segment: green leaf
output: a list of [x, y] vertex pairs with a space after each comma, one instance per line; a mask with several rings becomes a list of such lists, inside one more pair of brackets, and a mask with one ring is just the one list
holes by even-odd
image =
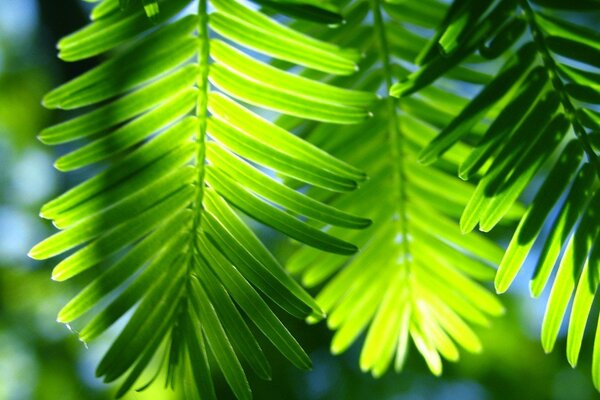
[[[303, 316], [310, 312], [319, 312], [319, 307], [281, 267], [273, 257], [264, 247], [221, 197], [217, 196], [213, 190], [207, 190], [205, 194], [206, 198], [206, 209], [210, 213], [206, 215], [207, 229], [212, 239], [216, 241], [221, 251], [239, 268], [244, 270], [244, 275], [248, 277], [252, 283], [273, 299], [277, 304], [293, 315]], [[298, 297], [292, 297], [287, 293], [293, 293]]]
[[537, 13], [537, 21], [548, 35], [557, 36], [568, 39], [597, 48], [599, 47], [600, 34], [596, 31], [589, 29], [584, 26], [572, 23], [565, 20], [548, 15], [544, 13]]
[[496, 33], [512, 13], [513, 1], [502, 1], [480, 23], [472, 28], [467, 40], [465, 40], [465, 44], [447, 56], [443, 56], [436, 51], [437, 41], [441, 33], [431, 41], [432, 45], [423, 48], [422, 53], [417, 56], [417, 64], [423, 64], [428, 63], [424, 67], [414, 72], [408, 77], [402, 81], [395, 84], [389, 90], [390, 95], [397, 97], [402, 97], [407, 96], [429, 85], [443, 75], [455, 67], [476, 49], [478, 49], [488, 38]]
[[549, 278], [556, 261], [560, 254], [564, 244], [570, 236], [571, 231], [579, 216], [580, 212], [591, 193], [591, 189], [594, 183], [594, 174], [593, 167], [589, 164], [584, 164], [584, 166], [580, 169], [560, 210], [557, 218], [554, 222], [546, 240], [543, 248], [536, 265], [534, 276], [531, 282], [530, 287], [531, 292], [534, 297], [539, 296], [544, 288]]
[[308, 369], [312, 366], [310, 359], [268, 306], [251, 285], [240, 273], [214, 246], [210, 241], [202, 236], [201, 242], [207, 258], [214, 271], [218, 275], [233, 298], [243, 311], [248, 315], [250, 319], [274, 345], [285, 356], [296, 366], [303, 369]]
[[[280, 25], [275, 26], [268, 18], [235, 3], [221, 1], [212, 2], [218, 10], [223, 12], [214, 13], [211, 17], [211, 26], [218, 33], [226, 38], [237, 42], [247, 47], [273, 57], [305, 66], [321, 71], [335, 74], [346, 75], [356, 71], [356, 67], [353, 61], [345, 58], [346, 54], [338, 48], [331, 46], [325, 46], [307, 37], [292, 33]], [[243, 19], [239, 17], [243, 15]]]
[[600, 95], [598, 91], [598, 86], [592, 86], [592, 87], [576, 84], [567, 84], [565, 89], [568, 94], [573, 98], [580, 101], [593, 104], [600, 104]]
[[542, 334], [541, 338], [543, 347], [546, 352], [552, 351], [567, 306], [575, 287], [576, 280], [580, 275], [583, 268], [583, 263], [596, 235], [597, 229], [596, 221], [589, 221], [594, 217], [597, 210], [600, 195], [596, 195], [591, 200], [581, 220], [574, 233], [569, 240], [565, 251], [562, 257], [550, 295], [547, 306], [542, 327]]
[[197, 322], [190, 318], [188, 330], [186, 335], [190, 367], [193, 375], [197, 393], [203, 399], [211, 400], [216, 398], [214, 386], [212, 383], [210, 367], [206, 349], [205, 341]]
[[78, 318], [89, 310], [95, 305], [105, 296], [116, 288], [128, 278], [134, 274], [149, 260], [154, 256], [157, 248], [169, 249], [172, 240], [181, 227], [189, 217], [189, 212], [184, 212], [178, 214], [159, 227], [152, 233], [139, 242], [128, 254], [110, 268], [104, 272], [95, 280], [89, 284], [66, 305], [61, 309], [56, 320], [62, 323], [68, 323]]
[[[485, 176], [478, 184], [474, 194], [463, 212], [460, 223], [462, 232], [470, 232], [479, 222], [481, 230], [487, 231], [493, 227], [507, 210], [523, 188], [533, 177], [537, 169], [559, 142], [568, 125], [561, 129], [553, 127], [546, 129], [549, 123], [544, 120], [546, 116], [554, 114], [559, 104], [558, 99], [551, 94], [537, 101], [530, 113], [526, 116], [508, 140], [487, 171]], [[538, 152], [532, 152], [537, 158], [537, 162], [530, 164], [528, 169], [521, 169], [522, 173], [512, 187], [513, 191], [507, 189], [503, 190], [500, 180], [507, 179], [516, 167], [515, 163], [522, 159], [524, 164], [528, 164], [527, 155], [535, 140], [533, 136], [541, 127], [541, 132], [537, 134], [555, 146], [547, 146], [541, 142], [535, 147]], [[508, 203], [503, 207], [499, 207], [498, 201]], [[559, 136], [547, 138], [548, 135], [554, 135], [558, 130]], [[539, 121], [543, 121], [541, 126]]]
[[[366, 178], [365, 173], [352, 166], [333, 157], [322, 150], [302, 140], [278, 126], [263, 119], [224, 96], [214, 92], [209, 94], [209, 101], [208, 106], [210, 111], [241, 131], [261, 142], [270, 143], [274, 149], [295, 160], [287, 162], [292, 165], [300, 161], [306, 161], [305, 169], [312, 165], [326, 171], [334, 173], [345, 179], [362, 180]], [[286, 174], [290, 175], [290, 170], [282, 170]], [[296, 178], [303, 178], [299, 174]]]
[[551, 211], [565, 190], [570, 180], [574, 177], [583, 156], [580, 146], [572, 140], [562, 153], [558, 161], [546, 178], [542, 186], [521, 220], [514, 234], [497, 272], [495, 280], [496, 292], [501, 293], [506, 291], [523, 264]]
[[415, 345], [424, 358], [432, 374], [436, 376], [440, 376], [442, 372], [442, 364], [440, 356], [436, 349], [434, 344], [430, 340], [427, 335], [422, 332], [416, 324], [412, 324], [410, 328], [410, 333]]
[[[76, 32], [60, 40], [58, 44], [60, 58], [66, 61], [76, 61], [98, 55], [117, 46], [127, 39], [129, 39], [153, 27], [153, 24], [148, 19], [145, 12], [141, 11], [124, 16], [119, 13], [115, 13], [111, 15], [93, 22]], [[186, 0], [173, 0], [165, 1], [163, 0], [162, 11], [156, 19], [156, 22], [164, 22], [179, 12], [189, 2]]]
[[216, 169], [208, 167], [206, 179], [210, 186], [215, 188], [216, 191], [238, 208], [253, 218], [284, 233], [289, 236], [306, 244], [330, 252], [340, 254], [351, 254], [357, 251], [356, 246], [337, 239], [318, 230], [305, 223], [298, 220], [289, 214], [285, 212], [272, 208], [238, 184], [230, 177]]
[[584, 266], [576, 289], [569, 321], [567, 340], [567, 358], [572, 367], [576, 366], [578, 359], [585, 328], [598, 285], [597, 277], [593, 277], [593, 272], [589, 270], [589, 264], [587, 260]]
[[252, 161], [284, 174], [327, 189], [339, 191], [349, 191], [356, 188], [356, 182], [349, 178], [312, 166], [307, 162], [282, 152], [276, 151], [270, 146], [249, 135], [245, 130], [241, 130], [218, 118], [209, 118], [207, 129], [210, 136], [237, 154]]
[[57, 264], [52, 273], [52, 280], [63, 281], [72, 277], [97, 264], [109, 255], [119, 250], [124, 246], [134, 241], [139, 238], [150, 229], [162, 221], [173, 211], [186, 206], [193, 194], [193, 190], [191, 186], [186, 186], [169, 197], [164, 201], [140, 214], [136, 217], [131, 219], [128, 224], [119, 226], [109, 231], [87, 246]]
[[90, 15], [92, 21], [102, 18], [119, 11], [120, 4], [120, 0], [105, 0], [97, 2], [100, 3], [94, 7]]
[[173, 193], [181, 189], [186, 185], [190, 184], [194, 177], [192, 168], [185, 168], [165, 177], [146, 188], [122, 200], [103, 211], [90, 216], [62, 231], [48, 238], [34, 247], [30, 252], [30, 256], [39, 259], [47, 258], [60, 254], [94, 238], [106, 230], [105, 221], [119, 221], [119, 223], [125, 223], [148, 209], [156, 203], [168, 197]]
[[205, 283], [203, 285], [210, 300], [216, 311], [225, 331], [229, 333], [229, 338], [235, 350], [245, 362], [247, 362], [261, 379], [271, 380], [271, 368], [260, 346], [246, 324], [226, 290], [203, 262], [198, 262], [199, 270], [198, 279]]
[[193, 64], [177, 71], [111, 103], [83, 115], [43, 130], [38, 137], [44, 144], [57, 144], [91, 136], [128, 120], [178, 94], [186, 88], [192, 85], [196, 77], [197, 69]]
[[194, 288], [191, 301], [198, 317], [203, 321], [202, 328], [207, 341], [227, 381], [238, 399], [251, 399], [251, 390], [241, 366], [229, 341], [228, 336], [221, 323], [214, 307], [209, 300], [205, 292], [205, 288], [202, 287], [197, 279], [192, 278], [191, 282]]
[[[185, 235], [185, 230], [180, 232], [167, 245], [162, 247], [160, 252], [136, 279], [124, 290], [106, 307], [93, 318], [81, 331], [79, 335], [81, 340], [85, 341], [89, 341], [97, 337], [121, 317], [136, 304], [139, 300], [143, 298], [147, 292], [149, 287], [155, 285], [159, 286], [168, 280], [172, 279], [171, 275], [166, 273], [165, 265], [170, 267], [177, 264], [181, 264], [184, 261], [177, 249], [186, 250]], [[177, 271], [182, 270], [179, 267]], [[189, 226], [182, 225], [186, 228]]]
[[490, 231], [504, 216], [526, 187], [533, 179], [542, 166], [552, 154], [555, 147], [558, 146], [564, 137], [569, 127], [569, 122], [564, 116], [560, 115], [552, 120], [550, 124], [546, 126], [532, 146], [521, 155], [517, 161], [508, 178], [506, 178], [499, 188], [500, 195], [496, 197], [486, 210], [480, 224], [480, 229], [485, 232]]
[[[175, 167], [179, 167], [191, 159], [193, 147], [190, 143], [181, 143], [197, 128], [198, 124], [196, 118], [186, 118], [169, 129], [143, 145], [122, 159], [88, 180], [76, 186], [43, 206], [41, 212], [41, 216], [48, 219], [56, 219], [58, 227], [64, 227], [70, 225], [63, 220], [77, 219], [71, 215], [79, 212], [78, 218], [101, 209], [111, 201], [122, 197], [117, 193], [121, 187], [127, 193], [141, 187], [156, 179], [163, 173], [168, 173]], [[89, 205], [96, 200], [95, 205]], [[125, 190], [123, 186], [129, 186]]]
[[288, 94], [320, 102], [327, 102], [327, 104], [365, 107], [377, 97], [371, 92], [344, 89], [316, 81], [278, 69], [267, 64], [259, 62], [219, 40], [213, 39], [211, 43], [211, 54], [214, 60], [236, 73], [259, 79], [262, 85], [283, 90]]
[[532, 46], [525, 46], [522, 47], [517, 56], [509, 61], [504, 67], [502, 72], [473, 99], [463, 110], [422, 152], [419, 156], [419, 161], [425, 163], [431, 163], [435, 160], [462, 137], [467, 134], [474, 124], [482, 118], [484, 114], [510, 90], [512, 86], [516, 84], [527, 70], [535, 54]]
[[544, 75], [540, 73], [540, 70], [536, 69], [525, 79], [524, 86], [519, 88], [519, 92], [501, 112], [478, 142], [477, 146], [460, 165], [459, 174], [462, 179], [470, 179], [478, 172], [489, 159], [492, 154], [497, 151], [499, 142], [504, 138], [511, 135], [520, 124], [523, 118], [528, 114], [536, 100], [541, 94], [543, 88], [547, 82]]
[[117, 398], [123, 397], [133, 386], [141, 375], [145, 368], [152, 360], [158, 348], [161, 344], [163, 338], [158, 335], [154, 337], [144, 350], [141, 358], [136, 363], [130, 371], [126, 379], [119, 388], [115, 396]]
[[150, 291], [136, 310], [124, 329], [111, 346], [101, 361], [96, 371], [97, 376], [106, 375], [105, 381], [110, 382], [126, 371], [145, 347], [154, 337], [159, 336], [169, 328], [171, 318], [174, 316], [178, 303], [177, 299], [181, 295], [183, 280], [183, 273], [174, 275], [162, 285], [155, 285]]
[[62, 171], [70, 171], [105, 159], [119, 153], [128, 148], [138, 143], [153, 133], [167, 126], [188, 114], [195, 104], [197, 93], [196, 89], [187, 89], [159, 108], [154, 109], [111, 133], [61, 157], [55, 163], [56, 168]]
[[218, 63], [211, 66], [211, 83], [229, 95], [247, 103], [286, 114], [317, 121], [341, 124], [354, 124], [365, 120], [369, 114], [365, 109], [337, 104], [320, 100], [316, 101], [304, 96], [296, 96], [288, 91], [270, 86], [267, 81], [255, 76], [250, 79], [246, 76], [241, 74], [239, 70], [231, 70]]
[[464, 41], [465, 37], [491, 4], [470, 0], [466, 0], [461, 2], [457, 2], [458, 6], [451, 14], [444, 31], [438, 41], [441, 50], [446, 54], [451, 53], [454, 49], [458, 47], [458, 43]]
[[600, 113], [592, 110], [583, 108], [583, 109], [578, 110], [578, 116], [581, 120], [583, 125], [589, 128], [594, 129], [600, 129]]
[[578, 68], [564, 63], [559, 63], [560, 72], [567, 76], [565, 77], [571, 81], [580, 82], [583, 84], [587, 84], [591, 86], [596, 86], [600, 85], [600, 74]]
[[549, 36], [546, 40], [549, 49], [560, 55], [589, 65], [600, 69], [600, 49], [588, 45], [580, 42], [556, 36]]
[[[48, 108], [73, 109], [97, 103], [123, 93], [157, 76], [168, 72], [191, 58], [196, 50], [196, 42], [189, 34], [195, 28], [193, 16], [167, 26], [150, 35], [139, 45], [114, 57], [53, 90], [44, 97], [43, 104]], [[169, 47], [161, 45], [166, 42], [169, 43]]]
[[247, 163], [228, 152], [212, 141], [207, 147], [208, 157], [218, 170], [229, 171], [235, 176], [236, 181], [258, 195], [291, 211], [317, 220], [335, 225], [353, 228], [364, 228], [371, 224], [369, 220], [351, 215], [315, 200], [307, 196], [297, 192], [267, 176], [263, 173], [253, 168]]
[[[378, 362], [381, 357], [385, 357], [392, 356], [397, 339], [403, 327], [406, 329], [406, 324], [409, 319], [410, 313], [408, 294], [405, 288], [401, 286], [403, 280], [397, 280], [387, 292], [385, 297], [380, 305], [366, 339], [361, 353], [360, 362], [361, 370], [366, 371], [370, 369]], [[394, 329], [389, 329], [388, 324], [396, 328]]]

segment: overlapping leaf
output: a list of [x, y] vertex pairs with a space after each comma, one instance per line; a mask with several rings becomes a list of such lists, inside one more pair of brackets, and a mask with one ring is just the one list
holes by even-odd
[[[30, 255], [39, 260], [74, 250], [55, 267], [52, 278], [61, 281], [83, 274], [90, 283], [59, 312], [59, 322], [88, 321], [78, 333], [82, 341], [93, 340], [133, 308], [132, 315], [98, 366], [97, 374], [109, 382], [124, 377], [118, 396], [130, 389], [155, 357], [167, 365], [167, 383], [174, 385], [177, 377], [196, 384], [189, 387], [191, 396], [215, 398], [210, 376], [213, 357], [236, 396], [242, 400], [251, 396], [244, 369], [250, 367], [260, 378], [270, 378], [270, 367], [247, 321], [251, 321], [280, 352], [299, 368], [309, 368], [310, 360], [265, 301], [265, 296], [293, 316], [321, 318], [321, 309], [283, 269], [242, 220], [237, 210], [312, 247], [340, 254], [354, 254], [355, 245], [313, 227], [312, 220], [352, 229], [368, 227], [369, 221], [323, 203], [287, 187], [269, 174], [273, 171], [333, 192], [352, 191], [365, 174], [302, 140], [265, 118], [263, 109], [305, 120], [348, 125], [368, 119], [368, 106], [374, 97], [371, 93], [341, 89], [267, 65], [263, 60], [271, 57], [319, 71], [344, 75], [355, 72], [359, 54], [306, 36], [234, 0], [212, 0], [210, 17], [206, 2], [201, 0], [195, 14], [182, 13], [191, 0], [143, 1], [144, 8], [116, 0], [103, 0], [92, 10], [92, 23], [60, 41], [59, 56], [70, 62], [101, 55], [106, 61], [48, 94], [43, 101], [47, 107], [71, 110], [88, 107], [71, 119], [42, 131], [39, 139], [51, 145], [75, 142], [56, 162], [56, 168], [67, 172], [94, 165], [95, 174], [45, 205], [40, 213], [62, 230], [34, 247]], [[299, 7], [310, 3], [293, 2]]]
[[[454, 2], [434, 38], [421, 54], [422, 67], [392, 88], [392, 95], [405, 96], [422, 89], [445, 73], [449, 59], [452, 65], [468, 65], [468, 58], [478, 53], [484, 57], [503, 57], [503, 64], [493, 80], [483, 86], [469, 103], [422, 151], [419, 159], [425, 163], [434, 162], [454, 145], [475, 140], [475, 147], [461, 163], [458, 172], [463, 179], [478, 179], [477, 187], [461, 216], [461, 230], [468, 233], [478, 225], [480, 230], [489, 231], [499, 222], [524, 190], [538, 177], [543, 177], [544, 182], [520, 222], [499, 268], [495, 281], [498, 292], [505, 292], [536, 244], [542, 248], [531, 283], [532, 296], [538, 297], [558, 264], [542, 328], [542, 344], [546, 351], [552, 351], [569, 302], [573, 299], [567, 341], [567, 358], [574, 367], [577, 362], [585, 327], [598, 286], [600, 205], [599, 200], [600, 163], [592, 132], [599, 129], [597, 109], [599, 102], [600, 37], [595, 29], [585, 23], [585, 18], [597, 19], [597, 13], [575, 16], [577, 11], [599, 11], [600, 3], [593, 1], [560, 2], [544, 0], [506, 0], [486, 3], [487, 9], [475, 15], [469, 0]], [[593, 376], [596, 387], [600, 389], [600, 341], [595, 341]], [[482, 135], [472, 128], [485, 119], [492, 122]], [[545, 165], [549, 172], [541, 173]]]
[[[466, 99], [456, 93], [456, 85], [450, 82], [421, 91], [418, 97], [399, 101], [389, 98], [381, 99], [374, 111], [374, 120], [341, 132], [332, 127], [303, 125], [298, 128], [312, 142], [367, 172], [370, 178], [358, 191], [343, 197], [322, 193], [321, 197], [337, 207], [367, 214], [373, 221], [372, 227], [362, 231], [344, 232], [334, 226], [321, 226], [324, 231], [358, 244], [361, 252], [352, 257], [331, 254], [324, 256], [305, 246], [292, 256], [288, 263], [289, 270], [302, 276], [302, 282], [309, 287], [323, 284], [316, 301], [328, 314], [328, 326], [336, 331], [331, 347], [334, 353], [343, 352], [365, 332], [360, 359], [360, 368], [379, 377], [394, 364], [396, 371], [402, 370], [411, 339], [435, 375], [442, 373], [442, 357], [453, 362], [459, 359], [459, 346], [471, 352], [480, 352], [481, 344], [473, 327], [489, 324], [491, 318], [503, 313], [503, 306], [482, 283], [493, 279], [495, 267], [502, 257], [502, 251], [496, 244], [478, 234], [462, 235], [456, 219], [473, 192], [473, 185], [456, 180], [452, 172], [471, 147], [464, 145], [453, 148], [443, 160], [428, 166], [421, 166], [416, 159], [422, 147], [438, 133], [438, 129], [448, 123]], [[331, 38], [364, 50], [365, 55], [359, 75], [348, 78], [336, 78], [332, 82], [374, 92], [389, 89], [391, 81], [407, 74], [420, 50], [427, 42], [427, 33], [442, 17], [445, 4], [434, 0], [415, 2], [404, 1], [386, 4], [375, 0], [368, 3], [352, 2], [346, 16], [349, 23], [333, 33]], [[464, 77], [479, 83], [488, 81], [490, 77], [469, 67], [458, 67], [448, 72], [453, 79]], [[402, 66], [392, 66], [396, 60], [402, 60]], [[473, 57], [474, 62], [481, 62], [481, 57]], [[512, 212], [519, 213], [518, 206]]]

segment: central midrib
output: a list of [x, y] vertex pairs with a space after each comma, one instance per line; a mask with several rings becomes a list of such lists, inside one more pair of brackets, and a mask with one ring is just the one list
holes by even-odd
[[194, 218], [192, 230], [192, 237], [195, 245], [195, 239], [196, 234], [200, 228], [202, 215], [202, 206], [204, 190], [204, 186], [206, 147], [207, 109], [209, 86], [208, 80], [209, 66], [209, 42], [207, 0], [199, 0], [198, 11], [198, 74], [196, 84], [198, 88], [198, 96], [196, 108], [196, 116], [198, 120], [198, 130], [196, 134], [196, 154], [194, 166], [197, 170], [196, 190], [194, 203], [192, 206], [194, 210]]
[[407, 181], [404, 166], [404, 138], [399, 127], [399, 121], [397, 113], [398, 103], [398, 99], [392, 97], [388, 95], [393, 83], [393, 78], [388, 41], [382, 14], [380, 0], [370, 0], [374, 21], [374, 28], [379, 50], [379, 56], [383, 65], [383, 71], [385, 82], [385, 99], [387, 110], [389, 114], [388, 127], [389, 156], [392, 167], [392, 179], [393, 203], [395, 208], [394, 219], [396, 236], [400, 235], [401, 241], [401, 258], [404, 266], [410, 264], [410, 248], [408, 236], [406, 208], [407, 195], [405, 187]]

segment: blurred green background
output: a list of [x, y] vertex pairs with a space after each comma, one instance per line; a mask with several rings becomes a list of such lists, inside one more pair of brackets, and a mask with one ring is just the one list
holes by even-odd
[[[57, 173], [52, 167], [56, 149], [42, 146], [35, 138], [41, 128], [55, 122], [60, 115], [46, 111], [40, 106], [40, 99], [47, 90], [88, 68], [85, 63], [67, 64], [55, 59], [55, 43], [61, 37], [86, 23], [86, 10], [78, 0], [0, 0], [0, 400], [49, 399], [110, 399], [114, 390], [94, 377], [94, 368], [111, 339], [109, 335], [85, 348], [67, 328], [55, 322], [56, 313], [81, 285], [77, 282], [58, 284], [50, 280], [50, 263], [34, 262], [25, 256], [30, 247], [53, 230], [52, 226], [38, 218], [38, 211], [42, 203], [82, 178], [76, 174], [66, 175]], [[315, 367], [309, 373], [296, 370], [273, 350], [268, 355], [273, 363], [274, 378], [270, 383], [251, 378], [255, 399], [388, 399], [392, 400], [443, 399], [473, 400], [477, 399], [584, 400], [598, 397], [590, 379], [591, 338], [587, 338], [579, 367], [571, 370], [564, 356], [564, 331], [553, 355], [544, 355], [538, 340], [545, 299], [530, 300], [527, 291], [527, 277], [524, 273], [514, 291], [502, 297], [507, 307], [507, 315], [487, 329], [480, 330], [485, 350], [481, 355], [463, 354], [459, 364], [446, 363], [443, 377], [430, 376], [420, 356], [413, 353], [403, 374], [389, 373], [377, 381], [361, 373], [357, 362], [360, 343], [343, 356], [331, 356], [328, 350], [331, 334], [324, 325], [308, 326], [301, 321], [286, 319], [288, 326], [311, 355]], [[128, 395], [128, 399], [168, 399], [177, 397], [157, 383], [148, 390]], [[233, 397], [222, 380], [217, 377], [220, 398], [227, 399]]]

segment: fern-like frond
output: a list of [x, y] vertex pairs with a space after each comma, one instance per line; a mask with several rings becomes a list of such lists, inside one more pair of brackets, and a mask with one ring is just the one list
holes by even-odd
[[[338, 207], [359, 213], [367, 211], [374, 224], [364, 231], [344, 232], [336, 227], [323, 227], [325, 231], [358, 244], [362, 252], [352, 257], [331, 254], [323, 256], [306, 246], [298, 250], [288, 262], [289, 271], [302, 275], [302, 282], [309, 287], [324, 284], [316, 300], [328, 315], [327, 325], [336, 331], [331, 346], [333, 353], [343, 352], [366, 331], [360, 359], [361, 369], [380, 377], [393, 363], [399, 372], [403, 367], [411, 339], [433, 373], [439, 375], [442, 371], [442, 358], [456, 362], [459, 357], [458, 345], [470, 352], [479, 352], [482, 346], [472, 326], [489, 324], [490, 318], [503, 313], [503, 305], [480, 283], [491, 281], [503, 251], [495, 244], [478, 234], [462, 235], [458, 228], [458, 217], [473, 191], [473, 185], [455, 180], [452, 174], [459, 160], [471, 150], [465, 145], [454, 147], [440, 162], [427, 166], [420, 165], [416, 160], [422, 148], [467, 100], [456, 94], [452, 86], [439, 85], [422, 91], [418, 97], [399, 100], [389, 98], [381, 99], [374, 109], [374, 120], [339, 133], [327, 126], [301, 127], [300, 131], [312, 142], [367, 172], [370, 178], [358, 191], [343, 197], [322, 193], [323, 199]], [[442, 18], [445, 4], [435, 0], [389, 3], [373, 0], [369, 2], [352, 2], [347, 16], [348, 24], [336, 31], [331, 38], [364, 50], [365, 56], [359, 75], [331, 80], [363, 90], [388, 91], [394, 79], [407, 74], [420, 50], [428, 41], [427, 33]], [[489, 76], [467, 67], [451, 70], [452, 78], [465, 77], [478, 83], [489, 81]], [[402, 66], [393, 64], [402, 60]]]
[[[502, 57], [505, 61], [497, 74], [427, 146], [419, 157], [425, 163], [433, 162], [459, 142], [475, 142], [475, 149], [461, 162], [458, 172], [463, 179], [478, 178], [477, 187], [461, 217], [461, 230], [466, 233], [478, 226], [483, 231], [491, 230], [534, 179], [542, 175], [544, 181], [520, 222], [499, 267], [495, 282], [498, 293], [506, 291], [536, 244], [542, 248], [530, 286], [533, 297], [540, 296], [557, 264], [557, 269], [542, 327], [542, 344], [546, 352], [553, 350], [568, 304], [573, 300], [567, 339], [567, 357], [572, 366], [576, 365], [586, 324], [598, 286], [598, 271], [600, 260], [600, 162], [595, 132], [600, 128], [597, 109], [600, 99], [600, 34], [586, 20], [598, 22], [600, 5], [598, 1], [502, 0], [475, 7], [475, 1], [454, 1], [434, 38], [420, 55], [422, 67], [391, 89], [394, 95], [405, 96], [420, 90], [441, 76], [449, 59], [453, 65], [468, 65], [468, 59], [477, 53], [485, 57]], [[596, 387], [600, 389], [600, 341], [596, 339], [594, 347], [593, 377]], [[491, 122], [483, 134], [479, 134], [472, 128], [486, 119]], [[545, 165], [549, 172], [541, 173]]]
[[[75, 250], [55, 266], [52, 277], [60, 282], [85, 273], [88, 285], [59, 312], [58, 320], [64, 324], [80, 319], [88, 321], [78, 334], [83, 342], [94, 339], [133, 308], [133, 313], [99, 365], [96, 373], [108, 382], [124, 377], [118, 396], [130, 389], [156, 356], [167, 366], [167, 382], [173, 386], [177, 377], [192, 383], [190, 395], [213, 399], [215, 395], [209, 372], [213, 357], [236, 396], [243, 400], [252, 396], [243, 368], [250, 367], [260, 378], [270, 378], [270, 367], [247, 321], [251, 321], [277, 349], [297, 367], [308, 368], [311, 361], [265, 300], [266, 296], [288, 313], [300, 318], [323, 316], [319, 306], [285, 271], [242, 220], [237, 210], [307, 245], [338, 254], [353, 254], [356, 246], [312, 226], [312, 220], [346, 228], [365, 228], [369, 221], [323, 203], [287, 187], [267, 172], [272, 171], [333, 192], [352, 191], [366, 174], [307, 143], [264, 117], [266, 110], [303, 119], [336, 124], [353, 124], [369, 118], [368, 106], [375, 96], [367, 92], [341, 89], [270, 66], [263, 60], [270, 57], [328, 73], [347, 75], [356, 72], [359, 53], [316, 40], [234, 0], [210, 1], [200, 0], [196, 12], [185, 11], [191, 0], [145, 1], [141, 4], [104, 0], [94, 8], [90, 24], [59, 42], [59, 57], [70, 62], [100, 56], [107, 60], [48, 94], [44, 99], [46, 107], [83, 111], [67, 121], [43, 130], [39, 139], [50, 145], [75, 142], [55, 163], [61, 172], [95, 166], [91, 177], [43, 206], [41, 214], [62, 230], [34, 247], [29, 255], [40, 260]], [[313, 3], [293, 1], [298, 8]]]

